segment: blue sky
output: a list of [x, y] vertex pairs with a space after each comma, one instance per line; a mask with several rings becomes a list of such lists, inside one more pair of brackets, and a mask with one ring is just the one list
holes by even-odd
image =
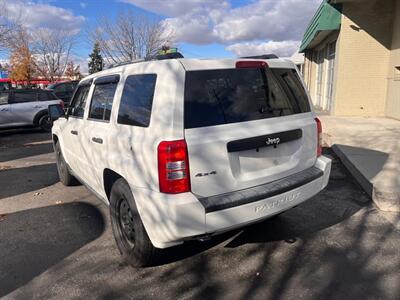
[[119, 12], [130, 10], [157, 18], [167, 28], [175, 32], [175, 42], [185, 57], [212, 57], [217, 58], [268, 53], [276, 53], [281, 56], [289, 56], [297, 50], [305, 29], [308, 23], [322, 0], [190, 0], [42, 0], [0, 0], [6, 2], [10, 16], [18, 16], [30, 30], [41, 27], [55, 28], [59, 27], [66, 28], [72, 33], [77, 34], [78, 40], [74, 54], [78, 60], [85, 61], [91, 49], [91, 45], [86, 42], [85, 35], [87, 28], [93, 27], [100, 16], [107, 16], [113, 19]]

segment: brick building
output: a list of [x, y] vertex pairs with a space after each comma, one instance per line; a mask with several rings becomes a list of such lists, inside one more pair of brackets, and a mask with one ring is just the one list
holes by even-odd
[[309, 25], [303, 39], [300, 51], [305, 53], [304, 77], [316, 107], [333, 115], [342, 116], [385, 116], [400, 119], [400, 0], [324, 0]]

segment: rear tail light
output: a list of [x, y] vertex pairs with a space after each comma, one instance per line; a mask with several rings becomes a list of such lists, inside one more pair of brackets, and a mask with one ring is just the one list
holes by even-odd
[[64, 102], [62, 101], [61, 100], [59, 104], [62, 108], [63, 110], [64, 108]]
[[160, 192], [164, 193], [173, 194], [181, 193], [190, 191], [190, 186], [189, 165], [187, 147], [185, 140], [179, 140], [175, 141], [162, 141], [158, 146], [158, 166], [159, 182]]
[[317, 156], [321, 156], [322, 154], [322, 126], [321, 121], [317, 118], [315, 118], [315, 120], [317, 124]]
[[268, 67], [268, 64], [266, 62], [262, 61], [237, 61], [235, 65], [237, 69], [238, 68], [264, 68]]

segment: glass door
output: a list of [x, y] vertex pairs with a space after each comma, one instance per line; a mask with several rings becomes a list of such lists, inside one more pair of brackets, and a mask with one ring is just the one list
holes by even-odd
[[328, 64], [326, 88], [326, 102], [325, 107], [324, 109], [330, 112], [333, 106], [333, 99], [334, 77], [335, 61], [336, 45], [336, 41], [333, 42], [329, 44], [328, 45], [328, 49], [327, 54]]
[[319, 50], [317, 56], [317, 69], [316, 88], [317, 86], [316, 93], [316, 104], [318, 108], [323, 109], [323, 90], [324, 70], [325, 49], [326, 48]]

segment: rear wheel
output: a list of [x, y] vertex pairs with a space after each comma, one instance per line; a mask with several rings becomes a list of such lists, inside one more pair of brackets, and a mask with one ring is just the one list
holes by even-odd
[[77, 179], [69, 172], [68, 166], [63, 157], [59, 143], [60, 142], [56, 142], [55, 144], [56, 160], [57, 168], [60, 180], [65, 186], [71, 186], [76, 185], [79, 183]]
[[38, 123], [41, 129], [47, 132], [50, 132], [52, 127], [52, 123], [50, 119], [48, 114], [43, 114], [45, 115], [41, 116]]
[[148, 236], [140, 217], [131, 191], [126, 181], [121, 178], [116, 181], [112, 187], [110, 198], [110, 210], [112, 230], [119, 250], [126, 261], [131, 265], [135, 267], [141, 267], [153, 265], [157, 262], [160, 250], [153, 246]]

